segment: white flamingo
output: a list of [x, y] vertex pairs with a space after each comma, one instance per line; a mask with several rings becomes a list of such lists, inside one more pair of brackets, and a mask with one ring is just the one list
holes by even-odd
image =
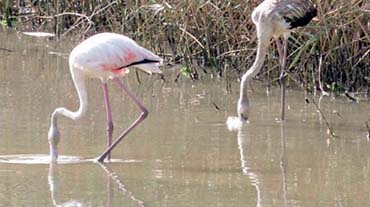
[[[271, 38], [275, 37], [279, 55], [281, 67], [282, 69], [280, 77], [281, 89], [281, 112], [280, 117], [283, 122], [285, 119], [284, 115], [285, 105], [285, 72], [287, 52], [287, 40], [292, 30], [298, 27], [307, 25], [311, 20], [311, 19], [317, 15], [317, 11], [315, 5], [309, 0], [265, 0], [258, 6], [254, 10], [252, 14], [252, 22], [256, 25], [258, 41], [256, 58], [252, 66], [242, 77], [240, 88], [240, 95], [237, 106], [238, 115], [240, 120], [244, 121], [248, 119], [250, 108], [247, 93], [247, 85], [250, 79], [257, 75], [263, 64]], [[279, 38], [282, 34], [284, 37], [284, 46], [281, 45]]]
[[[134, 128], [147, 117], [148, 111], [138, 99], [133, 95], [119, 78], [124, 76], [130, 71], [126, 68], [132, 67], [136, 67], [150, 74], [155, 73], [162, 73], [158, 66], [162, 61], [162, 59], [146, 49], [140, 46], [133, 40], [123, 35], [111, 33], [102, 33], [93, 36], [85, 40], [73, 49], [69, 57], [69, 65], [72, 78], [78, 94], [80, 105], [78, 110], [74, 112], [62, 107], [56, 108], [51, 117], [51, 124], [48, 135], [51, 161], [54, 162], [58, 159], [58, 152], [57, 147], [60, 137], [60, 133], [57, 127], [57, 119], [62, 115], [75, 120], [79, 119], [85, 115], [87, 111], [88, 101], [85, 85], [85, 79], [89, 77], [94, 78], [99, 78], [102, 82], [105, 101], [108, 125], [107, 132], [107, 149], [96, 160], [102, 163], [106, 157], [110, 160], [110, 153], [121, 140]], [[107, 81], [112, 78], [125, 93], [132, 99], [142, 112], [140, 116], [112, 143], [113, 128], [114, 128], [109, 98]]]

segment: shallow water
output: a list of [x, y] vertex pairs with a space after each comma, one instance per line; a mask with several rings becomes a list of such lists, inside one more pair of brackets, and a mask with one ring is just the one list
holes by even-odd
[[[48, 151], [47, 134], [51, 113], [58, 105], [77, 110], [78, 100], [68, 69], [67, 55], [75, 42], [56, 43], [52, 41], [25, 36], [12, 31], [0, 32], [0, 47], [14, 52], [0, 50], [0, 139], [0, 206], [51, 206], [55, 205], [76, 206], [303, 206], [370, 206], [370, 144], [366, 138], [365, 120], [369, 119], [369, 104], [365, 102], [352, 103], [343, 98], [332, 100], [326, 97], [321, 100], [320, 106], [338, 137], [333, 139], [328, 136], [325, 124], [313, 104], [305, 104], [303, 92], [288, 90], [286, 122], [282, 124], [276, 121], [279, 114], [279, 89], [273, 88], [267, 96], [265, 86], [253, 81], [254, 91], [251, 96], [253, 110], [250, 122], [236, 131], [229, 131], [225, 123], [229, 116], [235, 116], [238, 85], [234, 83], [232, 94], [226, 93], [224, 81], [206, 80], [193, 83], [183, 78], [178, 84], [173, 82], [175, 73], [169, 69], [165, 70], [166, 83], [155, 76], [150, 78], [140, 73], [143, 84], [138, 84], [133, 70], [128, 79], [128, 84], [149, 109], [150, 116], [113, 151], [113, 162], [103, 165], [91, 161], [106, 148], [106, 122], [102, 88], [98, 80], [88, 80], [89, 104], [88, 116], [79, 121], [73, 121], [66, 118], [60, 118], [61, 140], [58, 150], [64, 163], [49, 165], [47, 161]], [[116, 136], [138, 116], [139, 110], [115, 85], [110, 84]], [[216, 110], [214, 103], [221, 109]]]

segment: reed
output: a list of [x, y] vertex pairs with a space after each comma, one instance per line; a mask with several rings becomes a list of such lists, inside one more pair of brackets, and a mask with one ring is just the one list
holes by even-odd
[[[17, 24], [13, 27], [22, 28], [31, 26], [37, 31], [54, 31], [60, 38], [74, 36], [83, 38], [97, 32], [108, 31], [124, 33], [160, 54], [170, 63], [181, 63], [183, 67], [180, 72], [195, 80], [205, 75], [210, 75], [214, 77], [224, 77], [229, 81], [238, 78], [251, 66], [255, 56], [256, 37], [255, 29], [250, 17], [252, 10], [261, 2], [256, 0], [216, 0], [212, 1], [172, 0], [133, 0], [129, 1], [79, 0], [64, 1], [60, 0], [51, 1], [35, 1], [32, 5], [30, 1], [18, 1], [21, 5], [11, 5], [8, 0], [0, 4], [1, 17], [3, 21], [12, 18], [18, 19]], [[370, 3], [366, 0], [339, 0], [321, 1], [317, 0], [318, 10], [318, 17], [307, 27], [300, 29], [290, 37], [289, 60], [289, 76], [310, 91], [319, 90], [330, 92], [350, 92], [369, 91], [370, 79]], [[273, 43], [264, 67], [257, 78], [276, 84], [279, 74], [278, 65], [278, 55]], [[24, 15], [18, 14], [22, 7], [32, 8], [32, 13]]]

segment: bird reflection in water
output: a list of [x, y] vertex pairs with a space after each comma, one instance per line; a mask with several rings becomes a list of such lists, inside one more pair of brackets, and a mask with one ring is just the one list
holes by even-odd
[[[272, 189], [275, 187], [271, 183], [267, 182], [268, 174], [269, 173], [263, 174], [264, 170], [262, 168], [256, 168], [255, 165], [257, 164], [250, 163], [255, 155], [252, 155], [250, 151], [252, 151], [253, 147], [252, 141], [249, 132], [250, 128], [247, 127], [250, 125], [245, 125], [241, 126], [238, 130], [237, 138], [238, 148], [240, 153], [241, 168], [244, 176], [245, 174], [249, 179], [251, 185], [255, 187], [257, 195], [257, 200], [256, 207], [274, 206], [274, 200], [281, 200], [283, 206], [287, 206], [286, 175], [286, 170], [285, 147], [285, 140], [284, 123], [281, 123], [280, 128], [281, 141], [280, 164], [280, 171], [281, 175], [282, 189]], [[282, 198], [274, 198], [273, 195], [281, 195], [274, 192], [282, 192]]]
[[52, 200], [53, 206], [88, 206], [84, 203], [83, 203], [80, 201], [72, 199], [66, 202], [61, 203], [57, 201], [57, 198], [59, 193], [60, 183], [58, 167], [56, 164], [50, 163], [49, 167], [48, 182], [48, 183], [50, 187], [51, 198]]
[[[49, 168], [48, 179], [48, 183], [50, 187], [51, 198], [52, 200], [53, 206], [79, 206], [77, 207], [91, 206], [81, 200], [73, 199], [67, 200], [69, 201], [63, 202], [58, 200], [58, 195], [61, 195], [59, 191], [61, 187], [59, 172], [58, 168], [62, 166], [55, 163], [50, 163]], [[110, 169], [107, 165], [101, 163], [99, 164], [107, 175], [107, 202], [106, 206], [109, 207], [114, 206], [112, 205], [113, 195], [113, 187], [117, 187], [122, 194], [142, 207], [145, 206], [143, 201], [137, 198], [132, 192], [128, 190], [120, 179], [114, 171]]]

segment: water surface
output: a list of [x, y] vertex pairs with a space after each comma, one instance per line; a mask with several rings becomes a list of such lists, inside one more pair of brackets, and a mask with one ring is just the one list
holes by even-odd
[[[286, 123], [282, 124], [276, 121], [279, 115], [279, 88], [274, 88], [267, 95], [265, 85], [253, 81], [254, 91], [250, 96], [253, 109], [250, 122], [237, 131], [229, 131], [225, 123], [227, 117], [234, 116], [239, 83], [234, 83], [232, 93], [227, 93], [224, 81], [206, 79], [195, 83], [185, 78], [177, 83], [173, 83], [177, 71], [165, 70], [166, 83], [156, 76], [150, 77], [140, 72], [142, 84], [138, 84], [133, 70], [129, 75], [127, 83], [150, 110], [150, 116], [116, 148], [112, 155], [118, 161], [104, 165], [91, 162], [77, 162], [54, 165], [43, 162], [30, 164], [5, 162], [11, 156], [24, 156], [29, 160], [45, 161], [48, 151], [47, 135], [51, 113], [56, 107], [63, 106], [75, 110], [79, 107], [77, 97], [68, 69], [68, 53], [76, 42], [67, 40], [61, 43], [22, 35], [12, 31], [0, 31], [0, 47], [14, 52], [0, 50], [0, 156], [0, 195], [0, 206], [51, 206], [56, 205], [79, 206], [298, 206], [370, 206], [370, 144], [366, 138], [365, 120], [369, 119], [369, 104], [365, 102], [353, 103], [339, 97], [334, 100], [327, 98], [321, 100], [320, 106], [338, 137], [333, 139], [328, 136], [325, 124], [313, 104], [305, 104], [303, 91], [288, 90]], [[58, 150], [63, 157], [81, 160], [89, 160], [96, 157], [106, 148], [106, 122], [102, 88], [99, 80], [88, 80], [89, 104], [88, 115], [80, 121], [73, 121], [66, 118], [60, 118], [61, 140]], [[141, 112], [115, 85], [110, 84], [112, 105], [116, 136], [130, 124]], [[214, 103], [221, 109], [216, 110]]]

